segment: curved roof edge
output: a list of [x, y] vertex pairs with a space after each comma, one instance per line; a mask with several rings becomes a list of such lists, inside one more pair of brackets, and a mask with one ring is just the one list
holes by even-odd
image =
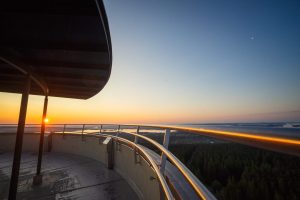
[[[0, 24], [1, 28], [0, 39], [0, 92], [22, 93], [25, 78], [24, 74], [30, 73], [37, 81], [31, 87], [30, 94], [39, 95], [44, 95], [46, 86], [49, 92], [49, 96], [83, 99], [87, 99], [95, 95], [101, 91], [107, 83], [111, 74], [112, 62], [112, 47], [108, 21], [104, 5], [102, 0], [46, 0], [41, 2], [36, 0], [31, 0], [17, 3], [7, 0], [0, 9]], [[44, 89], [40, 84], [38, 83], [43, 83]]]

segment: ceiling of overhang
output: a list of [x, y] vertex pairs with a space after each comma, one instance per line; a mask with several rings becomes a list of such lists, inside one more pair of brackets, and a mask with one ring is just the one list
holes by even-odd
[[[0, 59], [0, 78], [0, 91], [7, 92], [22, 93], [25, 80], [25, 75], [7, 63], [12, 63], [17, 66], [30, 72], [35, 76], [46, 84], [49, 90], [49, 96], [85, 99], [92, 97], [100, 91], [105, 85], [110, 77], [112, 61], [111, 56], [111, 45], [109, 29], [104, 6], [101, 0], [96, 1], [94, 0], [45, 0], [39, 1], [35, 0], [19, 1], [8, 0], [5, 2], [1, 2], [0, 13]], [[33, 83], [30, 94], [45, 95], [37, 84]]]

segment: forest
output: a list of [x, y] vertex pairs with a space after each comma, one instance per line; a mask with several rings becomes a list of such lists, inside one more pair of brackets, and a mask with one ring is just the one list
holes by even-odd
[[256, 199], [271, 200], [280, 200], [284, 199], [295, 200], [300, 199], [300, 158], [298, 157], [250, 147], [233, 143], [218, 142], [216, 143], [188, 144], [174, 144], [170, 146], [171, 152], [179, 158], [208, 188], [219, 200], [252, 200]]

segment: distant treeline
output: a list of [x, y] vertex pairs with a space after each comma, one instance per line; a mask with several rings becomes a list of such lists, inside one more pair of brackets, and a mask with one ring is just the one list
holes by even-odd
[[210, 144], [206, 144], [190, 145], [186, 144], [178, 145], [173, 145], [169, 148], [215, 195], [218, 199], [231, 200], [278, 200], [283, 199], [296, 200], [300, 199], [300, 158], [296, 157], [250, 147], [238, 144], [228, 143], [218, 143]]

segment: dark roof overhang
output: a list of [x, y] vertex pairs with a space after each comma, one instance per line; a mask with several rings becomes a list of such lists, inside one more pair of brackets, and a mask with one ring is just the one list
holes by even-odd
[[112, 62], [112, 52], [110, 35], [107, 17], [102, 0], [35, 0], [19, 1], [8, 0], [1, 2], [0, 11], [0, 92], [5, 92], [22, 93], [24, 83], [27, 77], [23, 75], [29, 73], [34, 81], [29, 94], [44, 95], [47, 91], [49, 96], [84, 99], [90, 98], [102, 90], [110, 77]]

